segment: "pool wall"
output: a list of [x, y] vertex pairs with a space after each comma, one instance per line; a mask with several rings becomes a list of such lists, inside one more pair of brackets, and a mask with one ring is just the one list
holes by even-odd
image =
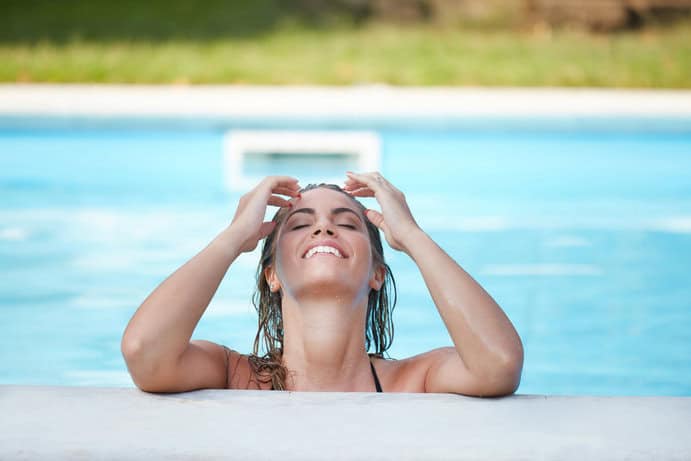
[[379, 85], [344, 87], [196, 86], [96, 85], [13, 85], [0, 85], [0, 116], [88, 116], [92, 118], [126, 116], [158, 117], [297, 118], [321, 120], [325, 117], [357, 119], [382, 117], [398, 119], [402, 118], [495, 117], [584, 116], [665, 117], [687, 117], [691, 115], [691, 91], [677, 90], [612, 90], [590, 89], [543, 89], [423, 88], [404, 88]]

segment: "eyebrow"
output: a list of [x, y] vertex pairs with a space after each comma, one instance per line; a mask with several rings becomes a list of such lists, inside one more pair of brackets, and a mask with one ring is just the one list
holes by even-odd
[[[351, 213], [357, 217], [361, 222], [362, 220], [358, 213], [353, 210], [353, 209], [345, 207], [339, 207], [331, 210], [331, 215], [336, 215], [344, 213]], [[286, 217], [286, 221], [294, 215], [298, 213], [303, 213], [311, 215], [317, 214], [314, 208], [300, 208], [292, 212]]]

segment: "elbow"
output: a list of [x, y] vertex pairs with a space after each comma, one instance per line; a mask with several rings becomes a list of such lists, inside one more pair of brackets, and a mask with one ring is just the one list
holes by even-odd
[[503, 385], [500, 389], [500, 395], [510, 395], [515, 393], [520, 384], [524, 359], [524, 351], [522, 342], [518, 336], [517, 341], [512, 348], [503, 354], [499, 367], [500, 373], [503, 377]]
[[137, 369], [141, 367], [140, 362], [137, 357], [140, 357], [143, 349], [142, 342], [136, 339], [128, 338], [125, 334], [121, 341], [121, 353], [122, 355], [131, 378], [136, 387], [143, 391], [149, 391], [144, 381], [140, 377], [142, 373], [137, 373]]
[[482, 397], [501, 397], [511, 395], [515, 393], [520, 385], [523, 363], [523, 352], [521, 347], [520, 352], [509, 354], [502, 358], [487, 378], [486, 392]]
[[521, 367], [512, 366], [514, 367], [508, 367], [504, 374], [504, 378], [500, 386], [496, 390], [495, 396], [506, 396], [514, 394], [517, 390], [520, 384], [522, 371]]
[[121, 341], [121, 353], [126, 363], [134, 357], [140, 354], [142, 349], [142, 342], [135, 338], [129, 338], [125, 333]]
[[137, 355], [140, 355], [144, 347], [143, 341], [141, 335], [136, 333], [136, 325], [133, 325], [134, 316], [123, 332], [121, 339], [120, 347], [121, 353], [126, 362], [131, 358]]
[[139, 367], [146, 362], [150, 362], [151, 348], [146, 342], [139, 337], [128, 335], [125, 333], [122, 338], [120, 347], [123, 358], [131, 372], [133, 366]]
[[520, 385], [521, 372], [514, 369], [507, 369], [500, 372], [496, 372], [492, 376], [487, 378], [483, 386], [482, 385], [483, 390], [478, 397], [502, 397], [514, 394]]
[[133, 377], [133, 381], [137, 388], [143, 392], [152, 393], [168, 393], [172, 391], [170, 391], [164, 388], [153, 385], [149, 383], [139, 381]]
[[164, 390], [155, 379], [159, 367], [153, 365], [156, 363], [146, 359], [145, 355], [146, 351], [146, 346], [139, 338], [131, 338], [124, 334], [121, 344], [121, 353], [131, 378], [136, 387], [145, 392], [163, 392]]

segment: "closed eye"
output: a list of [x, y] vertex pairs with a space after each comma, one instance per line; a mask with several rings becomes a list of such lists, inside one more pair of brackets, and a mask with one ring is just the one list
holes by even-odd
[[291, 230], [297, 230], [306, 227], [308, 227], [308, 224], [301, 224], [292, 227]]
[[340, 227], [344, 227], [348, 228], [352, 230], [355, 230], [357, 227], [355, 225], [349, 224], [339, 224]]

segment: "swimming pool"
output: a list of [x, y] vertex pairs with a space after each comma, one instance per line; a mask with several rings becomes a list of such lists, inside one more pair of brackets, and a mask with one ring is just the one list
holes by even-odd
[[[372, 129], [382, 137], [382, 172], [405, 193], [419, 224], [494, 296], [514, 323], [525, 344], [525, 366], [519, 394], [634, 395], [691, 395], [691, 278], [688, 274], [691, 242], [691, 120], [599, 119], [511, 119], [395, 121], [173, 120], [102, 119], [98, 121], [0, 118], [0, 383], [132, 386], [119, 350], [120, 337], [135, 308], [160, 281], [197, 252], [229, 222], [240, 194], [225, 188], [222, 155], [223, 134], [228, 128]], [[396, 359], [452, 343], [416, 269], [406, 256], [389, 250], [386, 254], [399, 286], [399, 303], [394, 313], [395, 339], [389, 354]], [[236, 261], [193, 335], [249, 352], [256, 329], [256, 317], [249, 301], [258, 254], [247, 254]], [[318, 176], [321, 167], [307, 162], [290, 167]]]

